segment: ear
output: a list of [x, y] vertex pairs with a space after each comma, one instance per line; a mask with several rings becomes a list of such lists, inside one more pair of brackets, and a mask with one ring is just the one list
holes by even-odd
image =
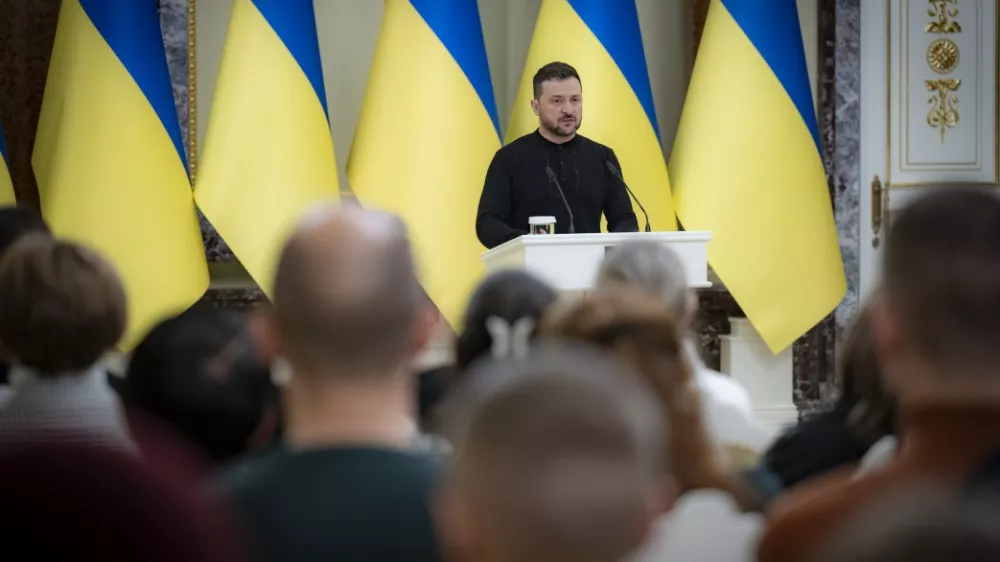
[[271, 363], [275, 358], [283, 355], [284, 348], [277, 325], [273, 305], [264, 305], [250, 313], [247, 319], [248, 328], [256, 350], [260, 357], [261, 361], [267, 364]]
[[535, 99], [531, 99], [530, 104], [533, 112], [537, 117], [540, 113], [540, 110], [539, 101]]
[[692, 325], [699, 308], [699, 301], [697, 295], [693, 292], [688, 295], [687, 300], [688, 301], [686, 318], [684, 318], [682, 327], [686, 330]]
[[899, 382], [894, 380], [894, 370], [892, 366], [901, 356], [905, 348], [905, 340], [898, 319], [884, 298], [872, 304], [870, 319], [871, 325], [871, 331], [875, 346], [877, 358], [882, 367], [882, 375], [884, 380], [890, 388], [895, 388]]
[[412, 355], [418, 355], [429, 345], [443, 320], [439, 311], [428, 298], [427, 303], [422, 307], [420, 312], [417, 317], [412, 346]]

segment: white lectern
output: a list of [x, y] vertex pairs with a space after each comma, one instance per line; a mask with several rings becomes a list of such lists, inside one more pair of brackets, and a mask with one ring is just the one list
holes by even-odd
[[711, 287], [708, 279], [707, 246], [712, 234], [702, 231], [617, 233], [538, 235], [526, 235], [507, 242], [484, 253], [482, 257], [487, 273], [502, 269], [522, 269], [530, 272], [545, 280], [561, 292], [586, 291], [594, 286], [597, 274], [607, 249], [630, 240], [652, 240], [669, 246], [681, 259], [684, 264], [689, 284], [693, 288]]
[[[545, 280], [562, 293], [577, 293], [594, 288], [597, 274], [608, 248], [632, 240], [653, 240], [667, 245], [679, 256], [684, 265], [689, 285], [692, 289], [712, 287], [708, 277], [707, 248], [712, 233], [703, 231], [678, 232], [524, 235], [481, 254], [487, 273], [503, 269], [524, 269]], [[732, 334], [720, 336], [722, 370], [744, 386], [750, 395], [758, 421], [774, 433], [797, 420], [797, 411], [793, 403], [792, 356], [790, 347], [776, 355], [771, 354], [763, 340], [745, 318], [731, 318]]]

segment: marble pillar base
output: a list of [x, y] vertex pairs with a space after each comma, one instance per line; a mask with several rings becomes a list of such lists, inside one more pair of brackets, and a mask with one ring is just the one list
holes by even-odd
[[747, 390], [753, 406], [755, 418], [762, 427], [774, 436], [798, 421], [798, 410], [793, 401], [793, 355], [791, 347], [775, 355], [746, 318], [730, 318], [731, 334], [720, 336], [721, 367], [720, 371], [730, 376]]

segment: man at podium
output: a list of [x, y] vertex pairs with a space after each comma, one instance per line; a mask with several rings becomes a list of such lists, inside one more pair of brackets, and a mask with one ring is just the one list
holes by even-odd
[[566, 63], [552, 62], [539, 69], [533, 78], [532, 109], [539, 119], [539, 129], [515, 140], [497, 151], [488, 169], [478, 209], [476, 228], [478, 239], [486, 248], [492, 248], [529, 232], [529, 218], [533, 216], [552, 216], [556, 218], [555, 233], [600, 233], [602, 212], [606, 218], [609, 232], [637, 232], [638, 223], [619, 171], [621, 167], [612, 149], [576, 133], [582, 121], [582, 85], [577, 71]]

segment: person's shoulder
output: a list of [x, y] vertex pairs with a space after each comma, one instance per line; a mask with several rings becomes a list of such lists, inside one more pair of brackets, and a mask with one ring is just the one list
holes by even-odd
[[856, 466], [852, 465], [815, 478], [796, 487], [785, 496], [777, 500], [767, 512], [767, 525], [758, 547], [758, 561], [768, 562], [808, 560], [818, 546], [847, 519], [887, 485], [887, 474], [875, 473], [862, 478], [856, 478]]
[[701, 368], [696, 370], [696, 380], [702, 391], [710, 394], [718, 401], [738, 408], [747, 415], [752, 415], [752, 404], [749, 394], [742, 385], [728, 376], [707, 368]]
[[267, 451], [250, 455], [218, 471], [212, 479], [212, 486], [216, 492], [224, 496], [230, 496], [237, 495], [246, 490], [254, 488], [260, 483], [268, 480], [281, 464], [287, 453], [278, 447]]
[[506, 143], [497, 150], [497, 155], [505, 155], [514, 154], [529, 147], [537, 145], [537, 132], [534, 131], [521, 136], [511, 141]]
[[613, 151], [610, 147], [583, 135], [577, 133], [576, 138], [579, 144], [588, 149], [594, 150], [599, 152], [611, 154]]

